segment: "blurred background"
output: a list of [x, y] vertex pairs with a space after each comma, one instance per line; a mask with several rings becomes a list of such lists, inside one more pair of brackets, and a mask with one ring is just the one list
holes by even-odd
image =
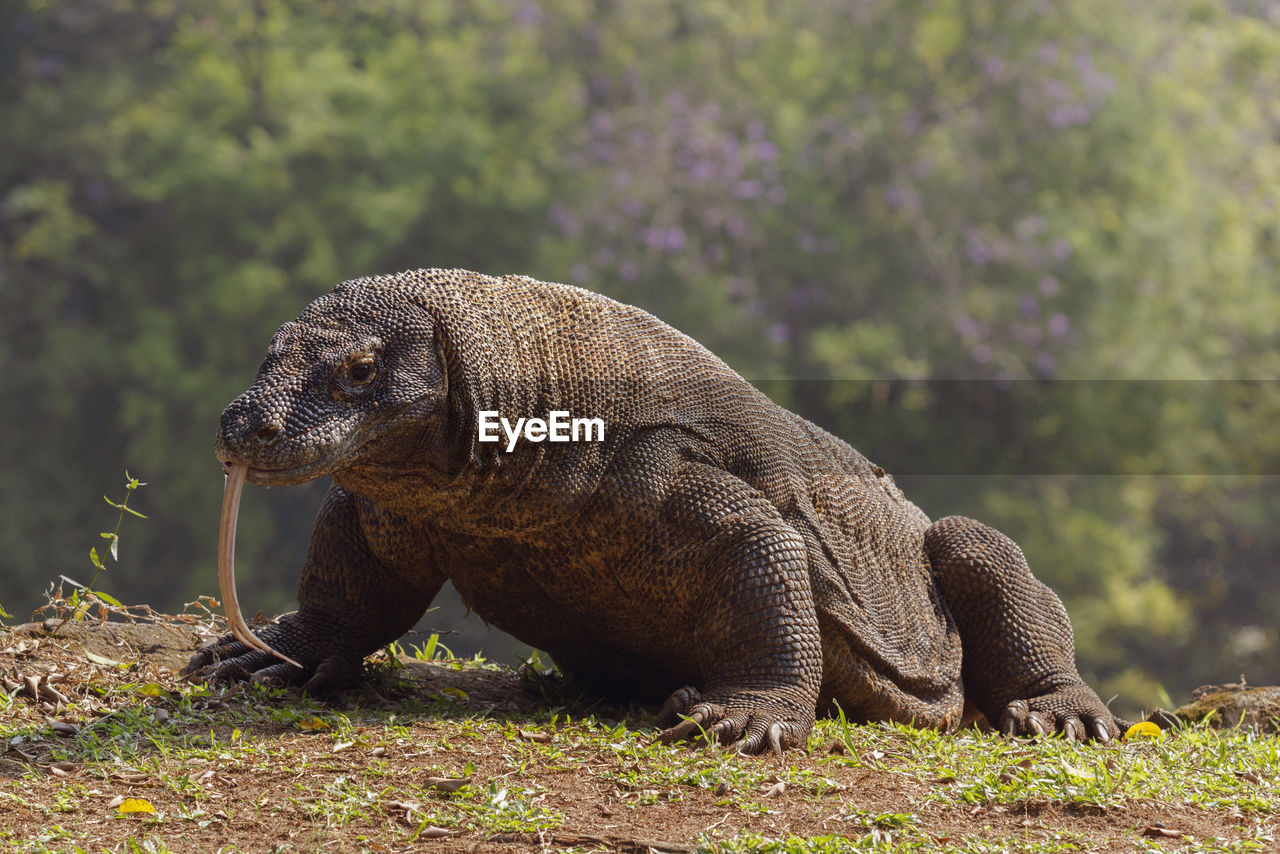
[[[1280, 613], [1280, 286], [1280, 3], [1107, 0], [701, 0], [367, 0], [18, 0], [0, 9], [0, 605], [22, 621], [61, 574], [85, 583], [94, 574], [87, 553], [114, 524], [127, 470], [147, 483], [130, 500], [149, 519], [128, 518], [99, 587], [122, 600], [171, 610], [215, 587], [215, 542], [222, 478], [210, 447], [221, 408], [251, 382], [271, 331], [344, 277], [445, 265], [571, 282], [646, 308], [701, 341], [766, 391], [882, 463], [929, 515], [971, 514], [1011, 534], [1072, 613], [1083, 672], [1126, 714], [1212, 681], [1280, 682], [1276, 613]], [[247, 612], [287, 610], [323, 483], [279, 490], [247, 489], [240, 521], [240, 595]], [[512, 662], [527, 649], [484, 627], [448, 597], [422, 622], [454, 650]]]

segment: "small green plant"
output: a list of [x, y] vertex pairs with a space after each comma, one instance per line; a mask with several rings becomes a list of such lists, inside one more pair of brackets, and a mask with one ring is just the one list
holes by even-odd
[[418, 660], [425, 661], [444, 660], [455, 659], [454, 655], [448, 647], [441, 643], [439, 633], [431, 633], [427, 639], [425, 645], [412, 647], [414, 651], [414, 657]]
[[[75, 588], [69, 596], [63, 597], [61, 583], [49, 592], [49, 605], [60, 611], [70, 611], [71, 620], [83, 620], [88, 616], [90, 609], [96, 605], [100, 615], [104, 620], [108, 609], [112, 607], [125, 611], [129, 610], [120, 601], [110, 595], [96, 589], [97, 580], [107, 568], [98, 552], [97, 547], [90, 547], [89, 558], [95, 570], [88, 584], [84, 586], [63, 574], [61, 581], [71, 585]], [[118, 563], [120, 532], [126, 514], [145, 519], [146, 515], [127, 505], [136, 490], [147, 484], [132, 476], [126, 471], [125, 494], [122, 501], [117, 502], [104, 495], [103, 500], [118, 511], [116, 522], [112, 531], [100, 533], [100, 537], [108, 541], [108, 551], [112, 559]]]

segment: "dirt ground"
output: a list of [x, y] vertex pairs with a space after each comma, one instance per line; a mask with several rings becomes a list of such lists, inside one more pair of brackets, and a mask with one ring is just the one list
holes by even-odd
[[[950, 840], [988, 841], [995, 851], [1012, 839], [1027, 848], [1065, 838], [1087, 850], [1135, 851], [1144, 839], [1178, 851], [1178, 840], [1237, 839], [1276, 827], [1274, 815], [1134, 799], [1109, 808], [1029, 801], [1013, 807], [930, 796], [930, 788], [944, 783], [894, 771], [891, 760], [872, 768], [824, 762], [824, 753], [789, 752], [783, 759], [738, 757], [753, 773], [781, 767], [810, 768], [836, 785], [816, 792], [792, 787], [757, 796], [763, 808], [749, 811], [726, 803], [726, 784], [647, 790], [620, 785], [618, 752], [566, 735], [571, 729], [527, 736], [562, 750], [528, 754], [513, 771], [513, 737], [547, 705], [528, 681], [509, 670], [461, 669], [402, 657], [410, 692], [428, 703], [397, 715], [395, 734], [360, 717], [362, 707], [396, 708], [403, 699], [366, 693], [332, 703], [356, 725], [349, 744], [270, 717], [241, 732], [243, 704], [264, 702], [237, 688], [183, 704], [175, 702], [178, 670], [210, 630], [195, 621], [172, 621], [164, 625], [66, 624], [54, 636], [40, 623], [0, 632], [0, 676], [12, 702], [0, 711], [0, 815], [0, 842], [16, 850], [136, 850], [126, 843], [159, 839], [171, 850], [439, 850], [534, 851], [575, 847], [629, 851], [692, 851], [703, 833], [730, 840], [748, 833], [771, 839], [875, 835], [889, 846], [899, 830], [867, 815], [915, 814], [914, 828], [943, 850]], [[465, 775], [496, 788], [536, 783], [531, 809], [562, 815], [554, 828], [540, 830], [485, 828], [483, 822], [442, 827], [422, 820], [432, 809], [419, 797], [439, 778]], [[125, 758], [76, 746], [111, 719], [141, 710], [153, 720], [211, 739], [212, 748], [192, 753], [131, 743]], [[321, 811], [310, 803], [372, 771], [384, 787], [375, 808], [335, 817], [332, 798]], [[155, 810], [126, 816], [124, 798], [141, 799]], [[216, 747], [253, 744], [252, 754]], [[454, 700], [447, 708], [429, 703], [442, 694]], [[606, 721], [617, 710], [595, 710]]]

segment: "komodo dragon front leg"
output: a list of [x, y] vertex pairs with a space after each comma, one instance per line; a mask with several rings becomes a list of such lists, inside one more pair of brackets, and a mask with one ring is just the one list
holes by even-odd
[[823, 668], [819, 626], [811, 592], [805, 542], [763, 495], [743, 481], [713, 466], [688, 461], [677, 464], [659, 508], [662, 524], [654, 528], [667, 555], [664, 575], [677, 583], [677, 596], [687, 597], [692, 630], [684, 641], [694, 652], [702, 685], [682, 687], [667, 700], [659, 715], [659, 725], [669, 727], [659, 737], [670, 742], [704, 733], [705, 737], [753, 753], [768, 747], [777, 752], [804, 744], [812, 725]]
[[962, 674], [966, 696], [999, 729], [1009, 735], [1062, 732], [1066, 738], [1110, 740], [1124, 731], [1130, 723], [1114, 716], [1076, 670], [1072, 629], [1065, 607], [1051, 589], [1033, 577], [1021, 549], [1008, 536], [971, 519], [952, 516], [937, 521], [926, 530], [925, 545], [937, 583], [960, 632], [963, 651]]
[[249, 675], [256, 680], [276, 680], [318, 693], [344, 686], [359, 675], [364, 657], [406, 633], [424, 612], [445, 581], [445, 576], [430, 566], [414, 565], [401, 567], [377, 554], [420, 555], [426, 551], [400, 541], [412, 534], [409, 527], [335, 485], [330, 488], [315, 521], [298, 584], [299, 611], [285, 615], [258, 633], [261, 640], [304, 665], [303, 670], [279, 660], [270, 653], [251, 648], [227, 635], [196, 653], [184, 672], [193, 673], [208, 667], [203, 676], [212, 681], [229, 681]]

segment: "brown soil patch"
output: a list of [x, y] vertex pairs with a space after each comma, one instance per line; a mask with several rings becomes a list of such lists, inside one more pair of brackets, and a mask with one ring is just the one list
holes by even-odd
[[[865, 813], [915, 813], [919, 827], [941, 846], [959, 839], [1051, 841], [1064, 836], [1092, 851], [1132, 851], [1144, 832], [1174, 849], [1178, 836], [1231, 841], [1252, 834], [1258, 815], [1151, 801], [1131, 801], [1107, 810], [1056, 803], [1024, 803], [1016, 807], [928, 798], [931, 784], [889, 768], [850, 767], [793, 751], [780, 761], [793, 768], [810, 767], [839, 786], [823, 793], [789, 788], [766, 800], [767, 809], [751, 813], [726, 803], [726, 790], [689, 785], [639, 791], [618, 783], [619, 755], [585, 744], [568, 726], [552, 736], [562, 758], [530, 753], [530, 764], [513, 773], [510, 755], [520, 749], [520, 730], [548, 703], [512, 671], [460, 669], [407, 659], [403, 673], [420, 699], [443, 695], [457, 701], [450, 709], [429, 705], [396, 718], [408, 735], [391, 740], [371, 721], [367, 743], [359, 739], [361, 710], [400, 703], [377, 683], [328, 707], [348, 715], [358, 733], [346, 747], [284, 722], [238, 734], [233, 731], [233, 713], [246, 695], [237, 689], [208, 698], [191, 730], [211, 733], [219, 745], [242, 739], [264, 748], [261, 761], [211, 754], [196, 760], [155, 752], [120, 766], [110, 756], [58, 766], [54, 750], [141, 703], [152, 714], [176, 724], [171, 697], [153, 687], [140, 694], [138, 683], [173, 689], [177, 671], [208, 631], [192, 621], [160, 625], [69, 625], [53, 636], [39, 623], [0, 633], [0, 673], [16, 696], [0, 721], [0, 730], [24, 736], [0, 747], [0, 801], [8, 843], [22, 848], [41, 838], [51, 851], [79, 845], [92, 850], [121, 850], [125, 840], [158, 837], [173, 850], [434, 850], [539, 851], [572, 847], [629, 851], [688, 851], [705, 831], [728, 837], [748, 831], [772, 838], [878, 834], [892, 840], [896, 828], [868, 823]], [[489, 832], [454, 826], [409, 841], [408, 830], [419, 826], [414, 814], [432, 806], [397, 798], [397, 787], [423, 786], [430, 777], [459, 777], [469, 768], [471, 778], [499, 788], [538, 782], [537, 806], [563, 814], [559, 827], [543, 832]], [[377, 786], [387, 788], [379, 809], [343, 822], [308, 807], [307, 792], [321, 793], [376, 767], [386, 769]], [[120, 816], [120, 797], [145, 798], [158, 817]], [[499, 721], [501, 726], [460, 731], [469, 715]], [[570, 708], [575, 720], [587, 712], [605, 720], [626, 711]], [[733, 761], [776, 768], [778, 759], [741, 757]], [[73, 711], [57, 697], [75, 702]]]

